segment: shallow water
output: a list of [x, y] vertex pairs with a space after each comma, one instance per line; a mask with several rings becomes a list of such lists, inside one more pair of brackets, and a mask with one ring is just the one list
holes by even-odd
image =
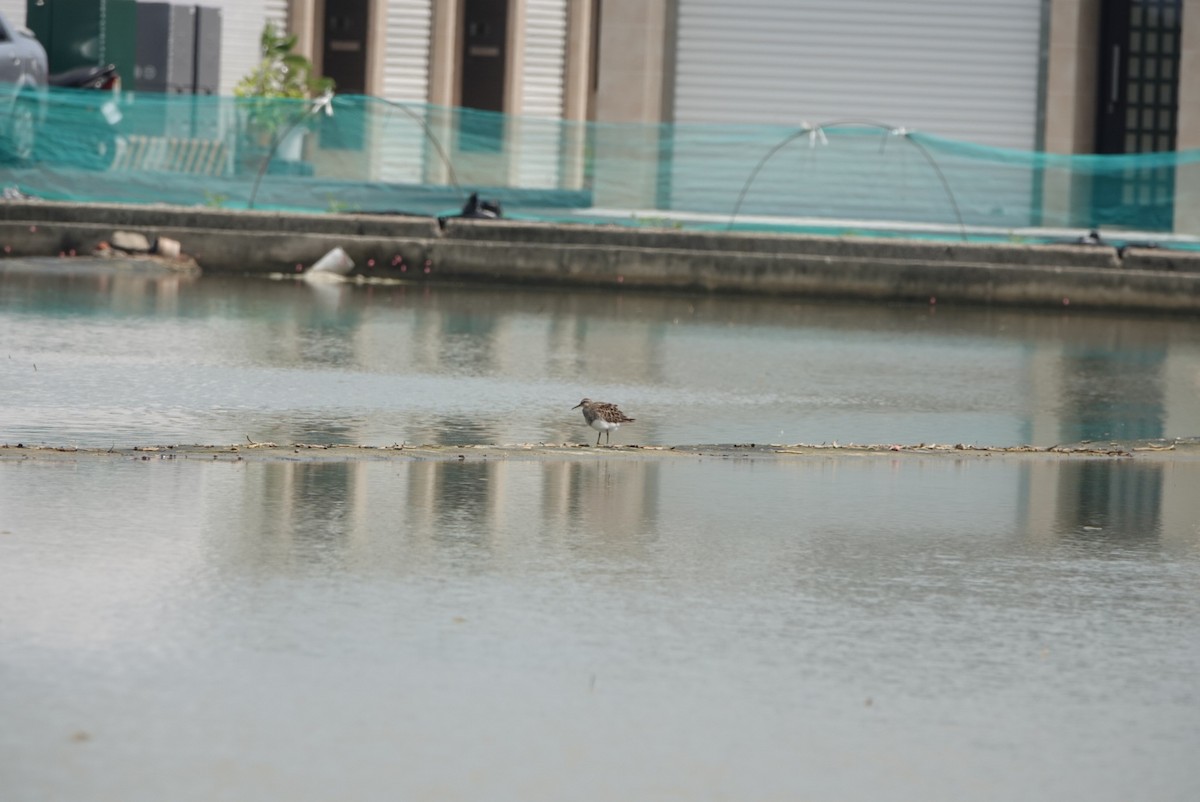
[[2, 259], [0, 279], [0, 442], [87, 446], [260, 441], [365, 444], [583, 442], [595, 436], [572, 407], [584, 395], [617, 403], [638, 421], [619, 430], [613, 443], [674, 444], [737, 442], [1051, 444], [1089, 439], [1194, 436], [1200, 433], [1200, 323], [1198, 319], [934, 306], [896, 306], [411, 284], [406, 286], [317, 286], [261, 279], [164, 277], [107, 269], [79, 260], [44, 264]]
[[1200, 789], [1195, 757], [1200, 746], [1200, 511], [1200, 462], [886, 459], [761, 462], [720, 460], [265, 463], [105, 460], [0, 462], [0, 770], [7, 800], [494, 799], [1191, 800]]
[[[1200, 464], [1197, 460], [851, 455], [777, 461], [693, 457], [361, 462], [130, 460], [100, 455], [0, 461], [0, 785], [3, 800], [482, 799], [1194, 800], [1200, 793], [1200, 682]], [[33, 274], [27, 263], [0, 259], [0, 441], [89, 446], [213, 442], [489, 443], [591, 440], [574, 405], [583, 394], [618, 402], [637, 419], [613, 443], [782, 442], [968, 442], [994, 445], [1200, 434], [1200, 340], [1194, 319], [521, 290], [455, 286], [327, 287], [235, 278], [180, 279], [54, 263]]]

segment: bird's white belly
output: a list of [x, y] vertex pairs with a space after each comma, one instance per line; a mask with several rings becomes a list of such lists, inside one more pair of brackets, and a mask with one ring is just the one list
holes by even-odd
[[601, 432], [608, 431], [614, 431], [619, 428], [619, 423], [610, 422], [598, 417], [592, 421], [591, 420], [590, 426], [594, 429]]

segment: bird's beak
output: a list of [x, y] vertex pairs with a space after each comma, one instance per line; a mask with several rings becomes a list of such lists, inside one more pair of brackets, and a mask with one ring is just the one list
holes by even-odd
[[582, 402], [579, 404], [578, 404], [571, 408], [572, 410], [578, 408], [582, 406]]

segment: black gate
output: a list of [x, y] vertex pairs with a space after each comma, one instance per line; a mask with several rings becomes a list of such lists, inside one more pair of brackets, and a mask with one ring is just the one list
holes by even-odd
[[[1105, 0], [1102, 8], [1097, 111], [1096, 152], [1103, 154], [1127, 154], [1174, 151], [1176, 143], [1182, 0]], [[1174, 192], [1174, 165], [1115, 170], [1096, 175], [1093, 187], [1093, 210], [1097, 223], [1149, 230], [1170, 230], [1173, 224]]]

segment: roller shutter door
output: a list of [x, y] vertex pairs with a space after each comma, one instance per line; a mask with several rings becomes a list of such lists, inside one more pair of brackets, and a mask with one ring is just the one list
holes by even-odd
[[674, 112], [676, 122], [765, 122], [793, 124], [855, 118], [864, 118], [976, 143], [1023, 149], [1033, 149], [1038, 116], [1039, 56], [1042, 0], [740, 0], [680, 0]]
[[411, 103], [426, 103], [428, 96], [429, 64], [432, 17], [431, 0], [392, 0], [386, 8], [386, 50], [384, 57], [383, 97], [395, 101], [403, 101]]
[[[758, 159], [800, 125], [862, 120], [983, 145], [1032, 150], [1037, 142], [1041, 0], [841, 0], [837, 3], [808, 0], [745, 0], [737, 5], [715, 0], [680, 0], [674, 114], [678, 123], [775, 124], [779, 130], [759, 129], [763, 136], [751, 145], [737, 132], [725, 147], [720, 128], [704, 129], [701, 135], [683, 125], [672, 149], [667, 194], [671, 208], [730, 214]], [[862, 128], [839, 132], [829, 144], [800, 140], [771, 156], [770, 167], [758, 173], [738, 214], [780, 217], [928, 223], [982, 225], [1009, 229], [1036, 223], [1036, 195], [1030, 171], [972, 170], [958, 160], [946, 186], [918, 146], [883, 134]]]
[[566, 17], [566, 0], [526, 0], [524, 47], [521, 115], [560, 118], [562, 114], [564, 64], [567, 26]]
[[425, 180], [426, 162], [430, 155], [429, 142], [422, 126], [427, 122], [427, 103], [429, 88], [430, 45], [432, 32], [432, 0], [391, 0], [386, 7], [386, 46], [384, 55], [382, 98], [403, 105], [404, 109], [373, 104], [377, 112], [370, 119], [378, 149], [377, 172], [372, 177], [377, 180], [401, 183], [420, 183]]
[[518, 117], [508, 129], [518, 153], [516, 183], [523, 187], [552, 188], [558, 184], [561, 158], [561, 122], [563, 103], [563, 83], [567, 27], [566, 0], [526, 0], [521, 103]]

